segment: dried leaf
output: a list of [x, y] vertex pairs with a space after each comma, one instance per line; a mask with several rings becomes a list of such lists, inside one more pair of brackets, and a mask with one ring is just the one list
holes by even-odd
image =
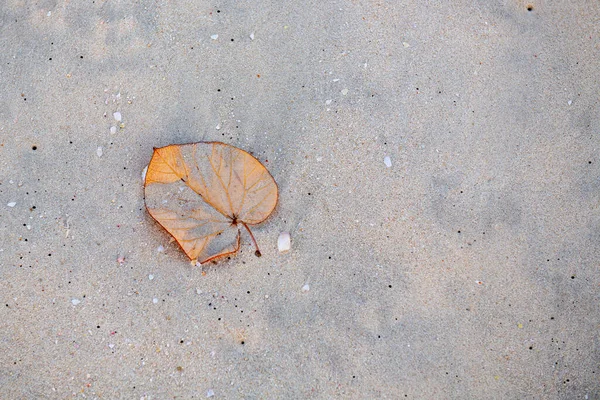
[[190, 259], [203, 263], [237, 252], [240, 246], [240, 227], [246, 227], [256, 247], [256, 255], [260, 257], [260, 252], [248, 225], [258, 224], [266, 219], [275, 208], [278, 198], [278, 190], [274, 179], [263, 165], [250, 154], [233, 146], [218, 142], [199, 142], [190, 144], [172, 145], [155, 149], [146, 174], [145, 183], [145, 200], [147, 209], [154, 219], [172, 235]]

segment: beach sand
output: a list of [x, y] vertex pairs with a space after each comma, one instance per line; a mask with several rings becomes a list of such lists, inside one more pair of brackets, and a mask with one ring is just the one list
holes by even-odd
[[[600, 399], [600, 104], [598, 95], [600, 63], [600, 5], [596, 2], [453, 1], [209, 2], [7, 1], [0, 6], [0, 280], [0, 398], [5, 399], [302, 399]], [[257, 259], [249, 236], [244, 234], [239, 255], [197, 268], [144, 209], [142, 173], [155, 147], [199, 141], [221, 141], [249, 151], [269, 169], [279, 186], [279, 204], [269, 219], [252, 229], [264, 255]], [[291, 233], [291, 251], [279, 254], [276, 241], [281, 232]]]

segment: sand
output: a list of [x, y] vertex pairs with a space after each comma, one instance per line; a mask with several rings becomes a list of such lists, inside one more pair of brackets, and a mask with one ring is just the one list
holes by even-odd
[[[600, 399], [600, 355], [600, 104], [598, 96], [600, 61], [600, 5], [594, 1], [396, 1], [224, 2], [7, 1], [0, 6], [0, 297], [0, 398], [5, 399], [242, 399], [344, 398], [355, 399]], [[274, 215], [253, 230], [264, 256], [257, 258], [248, 235], [242, 237], [242, 252], [230, 259], [196, 268], [144, 208], [142, 173], [155, 147], [216, 139], [253, 153], [270, 171], [279, 185], [280, 200]], [[281, 232], [290, 232], [291, 250], [279, 254], [276, 242]]]

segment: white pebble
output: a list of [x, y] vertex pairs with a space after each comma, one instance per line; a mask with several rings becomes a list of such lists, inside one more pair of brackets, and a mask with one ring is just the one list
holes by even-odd
[[110, 133], [112, 134], [116, 134], [117, 130], [117, 127], [115, 126], [111, 126], [110, 129]]
[[148, 168], [148, 166], [146, 166], [142, 171], [142, 181], [145, 181], [146, 176]]
[[252, 32], [249, 36], [251, 40], [255, 40], [254, 39], [255, 35], [254, 37], [254, 32]]
[[111, 343], [111, 344], [108, 345], [109, 348], [112, 349], [116, 346], [115, 345]]
[[571, 105], [572, 104], [572, 100], [569, 100], [568, 103], [568, 105]]
[[99, 146], [96, 151], [96, 153], [98, 157], [102, 157], [103, 153], [103, 150], [101, 146]]
[[346, 96], [348, 94], [349, 90], [345, 88], [346, 89], [344, 89], [341, 91], [342, 95]]
[[213, 40], [217, 40], [218, 38], [218, 34], [213, 34], [212, 36], [211, 34], [211, 39]]
[[221, 125], [219, 122], [215, 128], [216, 130], [220, 130], [221, 129]]
[[406, 42], [404, 42], [402, 43], [405, 48], [406, 48], [410, 47], [410, 44]]
[[74, 298], [71, 301], [71, 303], [75, 306], [81, 303], [82, 302], [78, 299]]
[[389, 156], [385, 156], [387, 157], [384, 157], [384, 162], [387, 168], [390, 168], [392, 165], [391, 158]]
[[307, 292], [311, 289], [310, 288], [309, 284], [305, 284], [302, 288], [302, 292]]
[[164, 248], [162, 245], [159, 245], [157, 249], [157, 252], [162, 253], [163, 253], [165, 249]]
[[116, 121], [121, 122], [122, 120], [122, 116], [120, 112], [117, 112], [113, 113], [113, 116]]
[[153, 298], [153, 303], [156, 304], [157, 304], [159, 300], [157, 298]]
[[290, 250], [291, 246], [291, 238], [289, 233], [287, 232], [283, 232], [279, 235], [277, 243], [279, 252], [285, 252]]
[[332, 80], [334, 81], [332, 82], [337, 82], [341, 79], [337, 78]]
[[332, 102], [332, 100], [330, 99], [325, 101], [326, 105], [330, 105]]
[[149, 280], [153, 280], [154, 279], [154, 275], [150, 274], [149, 274], [148, 278]]
[[198, 294], [202, 294], [202, 290], [198, 288], [196, 288], [196, 293]]
[[214, 395], [214, 391], [212, 389], [208, 389], [207, 392], [206, 396], [207, 398], [215, 396]]
[[48, 11], [47, 16], [50, 17], [51, 15], [51, 11]]
[[16, 205], [16, 202], [10, 202], [6, 204], [8, 205], [7, 206], [12, 208], [13, 207], [17, 206]]

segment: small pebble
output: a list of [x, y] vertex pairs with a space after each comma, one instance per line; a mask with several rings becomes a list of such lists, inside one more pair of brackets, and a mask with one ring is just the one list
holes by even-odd
[[255, 35], [254, 37], [254, 32], [252, 32], [249, 36], [251, 40], [255, 40], [254, 39]]
[[47, 16], [50, 17], [51, 15], [51, 11], [48, 11]]
[[221, 125], [219, 122], [215, 128], [216, 130], [220, 130], [221, 129]]
[[162, 245], [159, 245], [157, 249], [157, 252], [162, 253], [163, 253], [165, 249], [164, 248]]
[[346, 96], [348, 94], [349, 90], [345, 88], [346, 89], [344, 89], [341, 91], [342, 95]]
[[202, 290], [198, 288], [196, 288], [196, 293], [198, 294], [202, 294]]
[[117, 127], [115, 126], [111, 126], [110, 129], [110, 133], [112, 134], [116, 134], [117, 130]]
[[10, 202], [6, 204], [8, 205], [7, 206], [12, 208], [13, 207], [17, 206], [16, 205], [16, 202]]
[[332, 100], [330, 99], [325, 101], [326, 105], [330, 105], [332, 102]]
[[310, 288], [309, 284], [305, 284], [302, 288], [302, 292], [306, 292], [305, 293], [309, 291], [310, 289]]
[[112, 349], [116, 346], [115, 345], [111, 343], [111, 344], [108, 345], [109, 348]]
[[142, 171], [142, 181], [145, 181], [146, 176], [148, 168], [148, 166], [146, 166]]
[[217, 40], [218, 38], [218, 34], [213, 34], [212, 36], [211, 34], [211, 39], [213, 40]]
[[285, 252], [290, 250], [291, 246], [291, 238], [289, 233], [287, 232], [283, 232], [279, 235], [277, 243], [279, 252]]
[[410, 47], [410, 44], [406, 42], [404, 42], [402, 43], [405, 48], [406, 48]]
[[206, 396], [207, 398], [215, 396], [214, 395], [214, 391], [212, 389], [208, 389], [207, 392]]
[[98, 157], [102, 157], [103, 153], [103, 150], [101, 146], [99, 146], [96, 151], [96, 153]]
[[157, 299], [159, 298], [153, 298], [153, 303], [156, 304], [157, 304], [159, 300]]
[[150, 274], [149, 274], [148, 278], [149, 280], [153, 280], [154, 279], [154, 275]]
[[390, 168], [392, 165], [391, 158], [389, 156], [385, 156], [387, 157], [384, 157], [384, 162], [387, 168]]
[[116, 121], [121, 122], [122, 120], [122, 116], [120, 112], [117, 112], [113, 113], [113, 116]]
[[74, 298], [71, 301], [71, 303], [75, 306], [81, 303], [82, 302], [78, 299]]
[[572, 100], [569, 100], [568, 103], [568, 105], [571, 105], [572, 104]]

